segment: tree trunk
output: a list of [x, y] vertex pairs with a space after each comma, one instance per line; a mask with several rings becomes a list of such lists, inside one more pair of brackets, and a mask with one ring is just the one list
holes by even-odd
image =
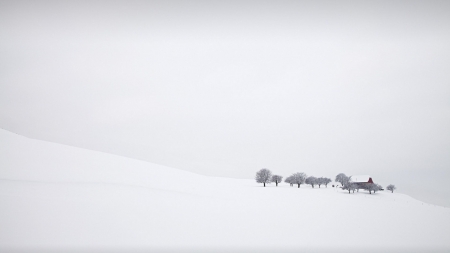
[[264, 185], [265, 188], [265, 183], [263, 183]]
[[300, 184], [298, 184], [298, 188], [300, 188]]
[[276, 180], [276, 186], [278, 186], [278, 182]]

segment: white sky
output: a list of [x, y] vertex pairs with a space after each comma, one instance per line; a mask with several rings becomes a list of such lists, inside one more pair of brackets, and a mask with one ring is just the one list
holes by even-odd
[[127, 156], [208, 175], [242, 178], [252, 178], [257, 170], [264, 167], [284, 176], [299, 171], [312, 175], [333, 177], [340, 172], [348, 174], [369, 174], [382, 185], [393, 183], [402, 191], [429, 202], [450, 206], [450, 190], [447, 186], [450, 169], [450, 2], [446, 1], [256, 1], [130, 1], [116, 2], [0, 1], [0, 127], [30, 137]]

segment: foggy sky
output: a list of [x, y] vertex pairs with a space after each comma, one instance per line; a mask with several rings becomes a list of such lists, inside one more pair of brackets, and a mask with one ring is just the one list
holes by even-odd
[[447, 186], [450, 171], [450, 1], [145, 1], [0, 1], [0, 127], [29, 137], [136, 158], [206, 175], [242, 178], [253, 178], [256, 171], [264, 167], [284, 176], [301, 171], [309, 175], [334, 177], [338, 173], [372, 175], [374, 181], [383, 185], [395, 183], [400, 191], [429, 202], [450, 206], [450, 190]]

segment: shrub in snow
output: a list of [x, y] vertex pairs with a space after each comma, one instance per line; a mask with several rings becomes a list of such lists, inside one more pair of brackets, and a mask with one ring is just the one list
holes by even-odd
[[255, 179], [257, 183], [263, 183], [265, 188], [266, 183], [270, 184], [271, 183], [272, 175], [271, 171], [267, 169], [264, 168], [262, 169], [256, 173], [256, 175]]
[[391, 185], [389, 185], [385, 188], [390, 191], [391, 191], [392, 194], [395, 189], [396, 191], [396, 189], [395, 185], [389, 184]]
[[278, 175], [273, 175], [271, 179], [271, 181], [276, 183], [276, 187], [277, 186], [279, 185], [277, 184], [281, 182], [283, 177]]

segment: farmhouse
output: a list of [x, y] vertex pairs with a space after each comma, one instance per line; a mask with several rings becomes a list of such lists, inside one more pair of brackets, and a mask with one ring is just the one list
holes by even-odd
[[357, 185], [357, 188], [360, 189], [364, 189], [367, 184], [372, 184], [374, 183], [371, 177], [372, 176], [366, 175], [355, 175], [351, 176], [351, 182], [352, 182]]

